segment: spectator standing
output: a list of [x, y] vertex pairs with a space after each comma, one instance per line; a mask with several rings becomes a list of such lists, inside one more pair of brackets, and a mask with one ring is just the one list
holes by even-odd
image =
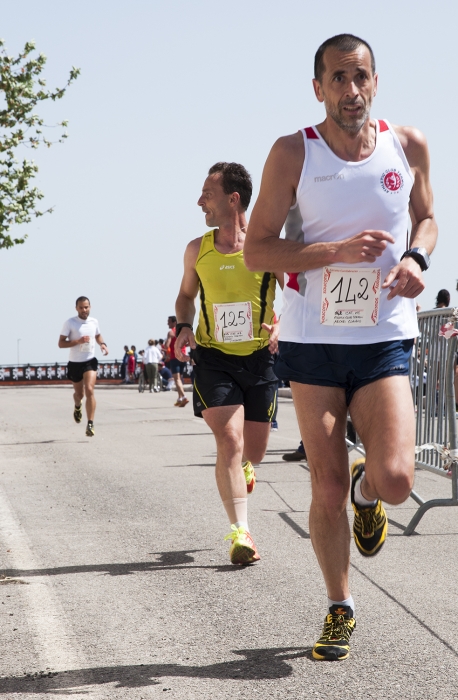
[[144, 359], [146, 374], [149, 384], [149, 389], [150, 393], [159, 391], [158, 382], [158, 372], [159, 364], [162, 360], [162, 354], [157, 345], [157, 341], [150, 339], [148, 342], [148, 346], [144, 352]]
[[127, 345], [125, 345], [124, 348], [124, 354], [121, 367], [120, 374], [123, 383], [125, 383], [127, 379], [127, 371], [128, 353], [129, 349]]
[[125, 382], [127, 383], [135, 383], [135, 371], [136, 363], [134, 354], [132, 350], [129, 350], [128, 353], [127, 371], [128, 375], [128, 381]]

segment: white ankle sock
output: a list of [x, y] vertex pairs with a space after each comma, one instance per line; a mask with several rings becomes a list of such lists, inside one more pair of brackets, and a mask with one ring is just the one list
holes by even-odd
[[248, 523], [247, 522], [239, 521], [235, 523], [234, 523], [237, 528], [241, 527], [247, 532], [249, 532], [248, 525]]
[[365, 472], [363, 471], [360, 477], [355, 484], [354, 493], [354, 499], [358, 505], [364, 507], [368, 507], [376, 505], [378, 499], [372, 500], [367, 500], [362, 494], [361, 489], [361, 485], [365, 475]]
[[328, 608], [330, 609], [332, 605], [348, 606], [352, 609], [353, 613], [352, 615], [354, 618], [355, 610], [355, 606], [353, 597], [350, 594], [350, 597], [342, 601], [337, 601], [333, 600], [328, 597]]
[[222, 501], [231, 524], [236, 524], [237, 527], [241, 526], [248, 530], [247, 509], [247, 498], [235, 498]]

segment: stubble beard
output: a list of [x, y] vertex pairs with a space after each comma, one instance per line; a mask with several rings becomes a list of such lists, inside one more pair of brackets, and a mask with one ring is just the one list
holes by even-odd
[[343, 112], [343, 108], [354, 103], [346, 103], [342, 105], [338, 105], [337, 107], [326, 105], [326, 110], [329, 115], [342, 130], [348, 133], [355, 135], [360, 131], [370, 116], [371, 101], [365, 103], [363, 112], [357, 120], [349, 121]]

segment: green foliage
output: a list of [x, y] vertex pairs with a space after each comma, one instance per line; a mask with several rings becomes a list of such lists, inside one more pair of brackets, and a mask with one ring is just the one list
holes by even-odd
[[[40, 77], [47, 59], [42, 53], [35, 58], [31, 56], [35, 49], [34, 42], [27, 42], [22, 52], [15, 58], [8, 55], [4, 47], [4, 41], [0, 39], [0, 106], [4, 107], [0, 111], [0, 248], [7, 248], [23, 243], [27, 236], [20, 238], [13, 238], [8, 234], [13, 225], [30, 222], [32, 218], [52, 212], [52, 208], [45, 211], [37, 209], [38, 201], [44, 198], [44, 194], [30, 183], [38, 171], [38, 167], [33, 160], [24, 159], [20, 161], [15, 157], [15, 153], [24, 146], [35, 150], [42, 144], [49, 148], [54, 143], [43, 135], [47, 128], [41, 118], [34, 111], [38, 103], [47, 100], [55, 101], [63, 97], [69, 85], [78, 77], [80, 70], [73, 67], [65, 87], [52, 90], [46, 90], [46, 81]], [[57, 142], [61, 143], [68, 137], [64, 131]], [[65, 128], [69, 122], [63, 121], [55, 126]]]

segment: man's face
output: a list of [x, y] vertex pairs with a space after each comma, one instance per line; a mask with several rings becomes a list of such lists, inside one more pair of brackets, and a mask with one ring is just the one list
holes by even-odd
[[218, 227], [222, 225], [226, 219], [230, 219], [232, 214], [234, 203], [234, 196], [225, 194], [221, 182], [221, 173], [215, 173], [207, 177], [202, 188], [202, 193], [197, 203], [201, 208], [205, 216], [206, 225]]
[[79, 318], [83, 320], [86, 320], [89, 316], [91, 307], [90, 304], [88, 300], [83, 300], [85, 301], [80, 301], [76, 306], [77, 313]]
[[324, 103], [327, 113], [341, 129], [353, 134], [358, 133], [370, 116], [370, 110], [373, 98], [376, 94], [378, 76], [372, 74], [370, 54], [366, 46], [360, 46], [356, 50], [348, 52], [342, 52], [332, 46], [325, 51], [324, 58], [325, 69], [321, 81], [313, 80], [314, 89], [318, 100]]
[[167, 323], [169, 328], [171, 329], [175, 327], [176, 323], [176, 321], [175, 321], [170, 318], [168, 318]]

